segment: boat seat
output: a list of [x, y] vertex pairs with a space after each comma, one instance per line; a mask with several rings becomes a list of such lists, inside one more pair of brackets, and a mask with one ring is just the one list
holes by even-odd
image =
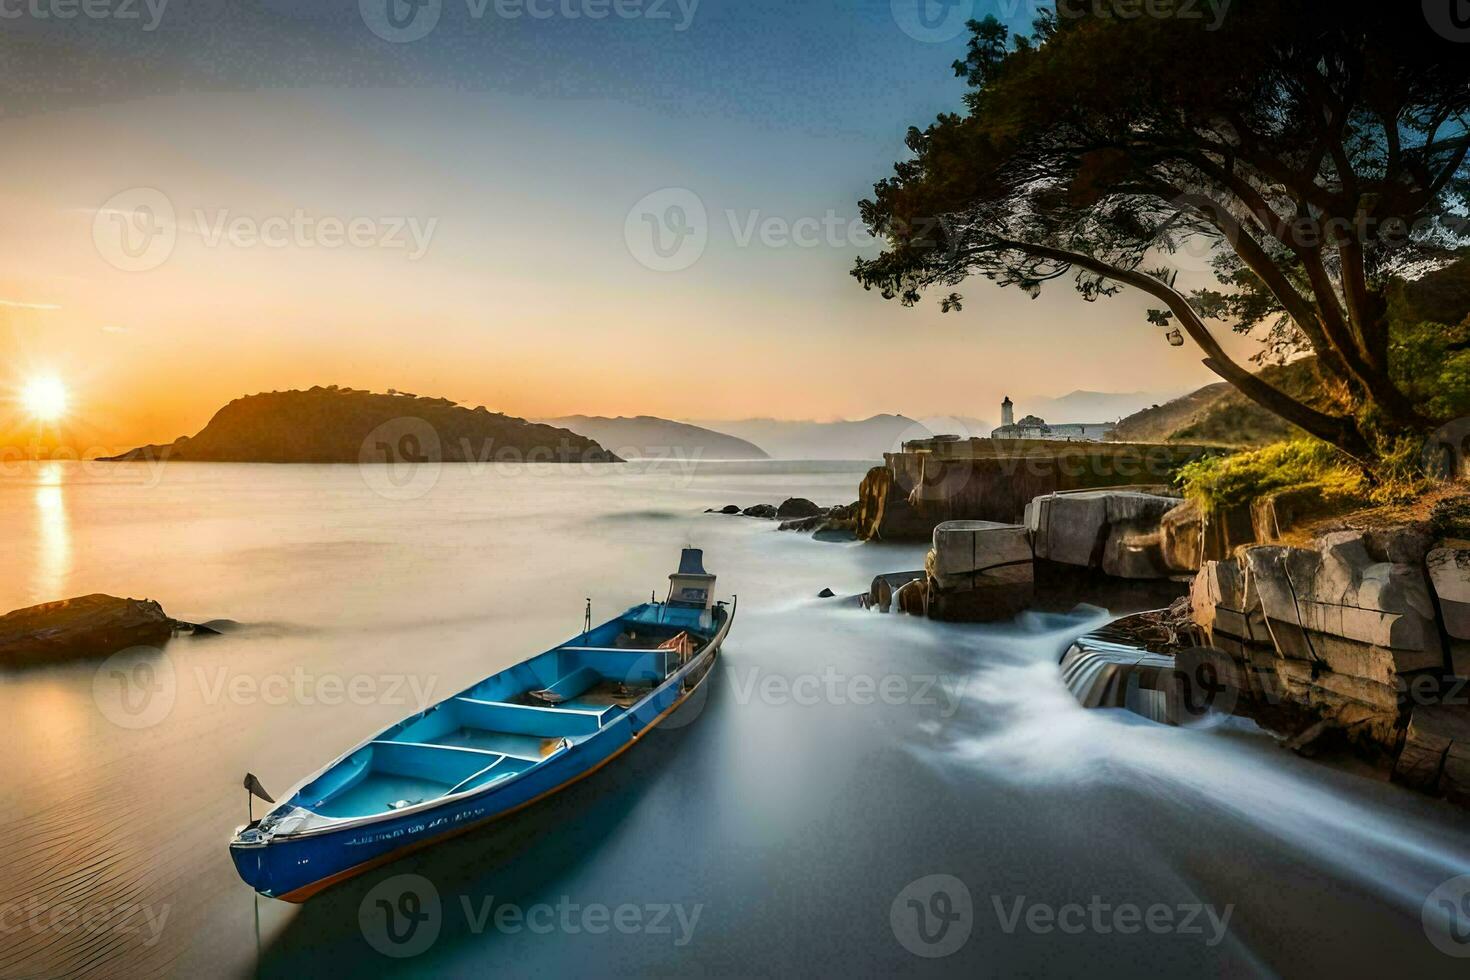
[[576, 670], [549, 687], [546, 691], [562, 701], [568, 701], [578, 697], [598, 684], [604, 679], [598, 671], [591, 667], [584, 666]]
[[488, 702], [461, 697], [454, 699], [461, 720], [466, 726], [502, 733], [538, 736], [543, 738], [570, 737], [595, 734], [602, 727], [605, 711], [596, 711], [523, 705], [500, 702]]

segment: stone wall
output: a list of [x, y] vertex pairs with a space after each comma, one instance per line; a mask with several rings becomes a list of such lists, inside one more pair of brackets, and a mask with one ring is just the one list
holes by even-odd
[[1181, 465], [1209, 451], [1201, 447], [1103, 443], [1059, 443], [995, 440], [972, 440], [924, 450], [885, 454], [885, 465], [871, 470], [861, 485], [857, 534], [866, 540], [927, 541], [935, 526], [946, 521], [971, 520], [1021, 523], [1026, 505], [1035, 497], [1059, 491], [1139, 485], [1166, 485]]

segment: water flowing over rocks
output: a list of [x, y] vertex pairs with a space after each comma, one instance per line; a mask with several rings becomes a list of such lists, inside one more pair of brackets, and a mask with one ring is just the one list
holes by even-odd
[[[1344, 746], [1408, 786], [1470, 802], [1470, 540], [1437, 538], [1427, 522], [1330, 530], [1301, 545], [1280, 543], [1287, 530], [1299, 531], [1318, 511], [1313, 495], [1281, 493], [1230, 512], [1212, 514], [1153, 485], [1040, 493], [1023, 508], [1024, 521], [944, 520], [933, 527], [925, 570], [877, 576], [867, 598], [868, 606], [959, 622], [1004, 619], [1029, 606], [1046, 607], [1065, 593], [1055, 585], [1070, 576], [1082, 583], [1081, 601], [1104, 602], [1102, 584], [1139, 589], [1189, 589], [1168, 615], [1131, 624], [1135, 635], [1098, 635], [1063, 655], [1063, 673], [1085, 704], [1128, 708], [1173, 725], [1213, 712], [1239, 713], [1282, 735], [1285, 746], [1308, 755], [1327, 745]], [[892, 470], [870, 471], [857, 509], [859, 527], [904, 522], [904, 534], [924, 524], [922, 496], [895, 508], [885, 496], [900, 488]], [[1163, 644], [1142, 640], [1139, 623], [1170, 638]]]

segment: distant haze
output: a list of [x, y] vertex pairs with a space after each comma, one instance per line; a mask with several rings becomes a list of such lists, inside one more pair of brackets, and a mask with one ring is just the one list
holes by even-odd
[[1034, 397], [1028, 398], [1012, 396], [1015, 404], [1015, 418], [1020, 419], [1027, 415], [1035, 415], [1050, 423], [1080, 423], [1113, 422], [1139, 411], [1181, 396], [1193, 389], [1182, 389], [1162, 392], [1139, 391], [1135, 392], [1103, 392], [1079, 390], [1060, 397]]
[[735, 460], [767, 458], [768, 454], [756, 445], [742, 439], [695, 425], [646, 416], [613, 418], [578, 415], [538, 420], [546, 424], [566, 429], [592, 440], [624, 459], [650, 458], [661, 459]]
[[780, 459], [879, 460], [883, 453], [897, 450], [903, 441], [927, 437], [933, 433], [922, 422], [900, 415], [879, 415], [859, 421], [838, 420], [829, 422], [753, 419], [726, 421], [701, 421], [694, 424], [738, 437], [759, 446], [772, 457]]

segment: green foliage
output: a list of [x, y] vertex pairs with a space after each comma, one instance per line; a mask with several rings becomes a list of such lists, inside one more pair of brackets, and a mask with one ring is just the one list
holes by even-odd
[[1406, 434], [1380, 444], [1373, 468], [1373, 483], [1368, 498], [1375, 504], [1401, 504], [1409, 502], [1429, 488], [1430, 482], [1425, 473], [1423, 463], [1424, 439]]
[[1393, 380], [1430, 419], [1450, 419], [1470, 414], [1470, 335], [1464, 324], [1457, 328], [1431, 321], [1394, 322], [1390, 337], [1390, 362]]
[[1208, 457], [1182, 467], [1177, 479], [1187, 497], [1199, 501], [1204, 510], [1211, 513], [1247, 503], [1266, 494], [1288, 489], [1317, 488], [1326, 501], [1348, 503], [1362, 498], [1366, 487], [1362, 472], [1330, 445], [1316, 440], [1303, 439], [1273, 444], [1258, 450], [1219, 457]]

